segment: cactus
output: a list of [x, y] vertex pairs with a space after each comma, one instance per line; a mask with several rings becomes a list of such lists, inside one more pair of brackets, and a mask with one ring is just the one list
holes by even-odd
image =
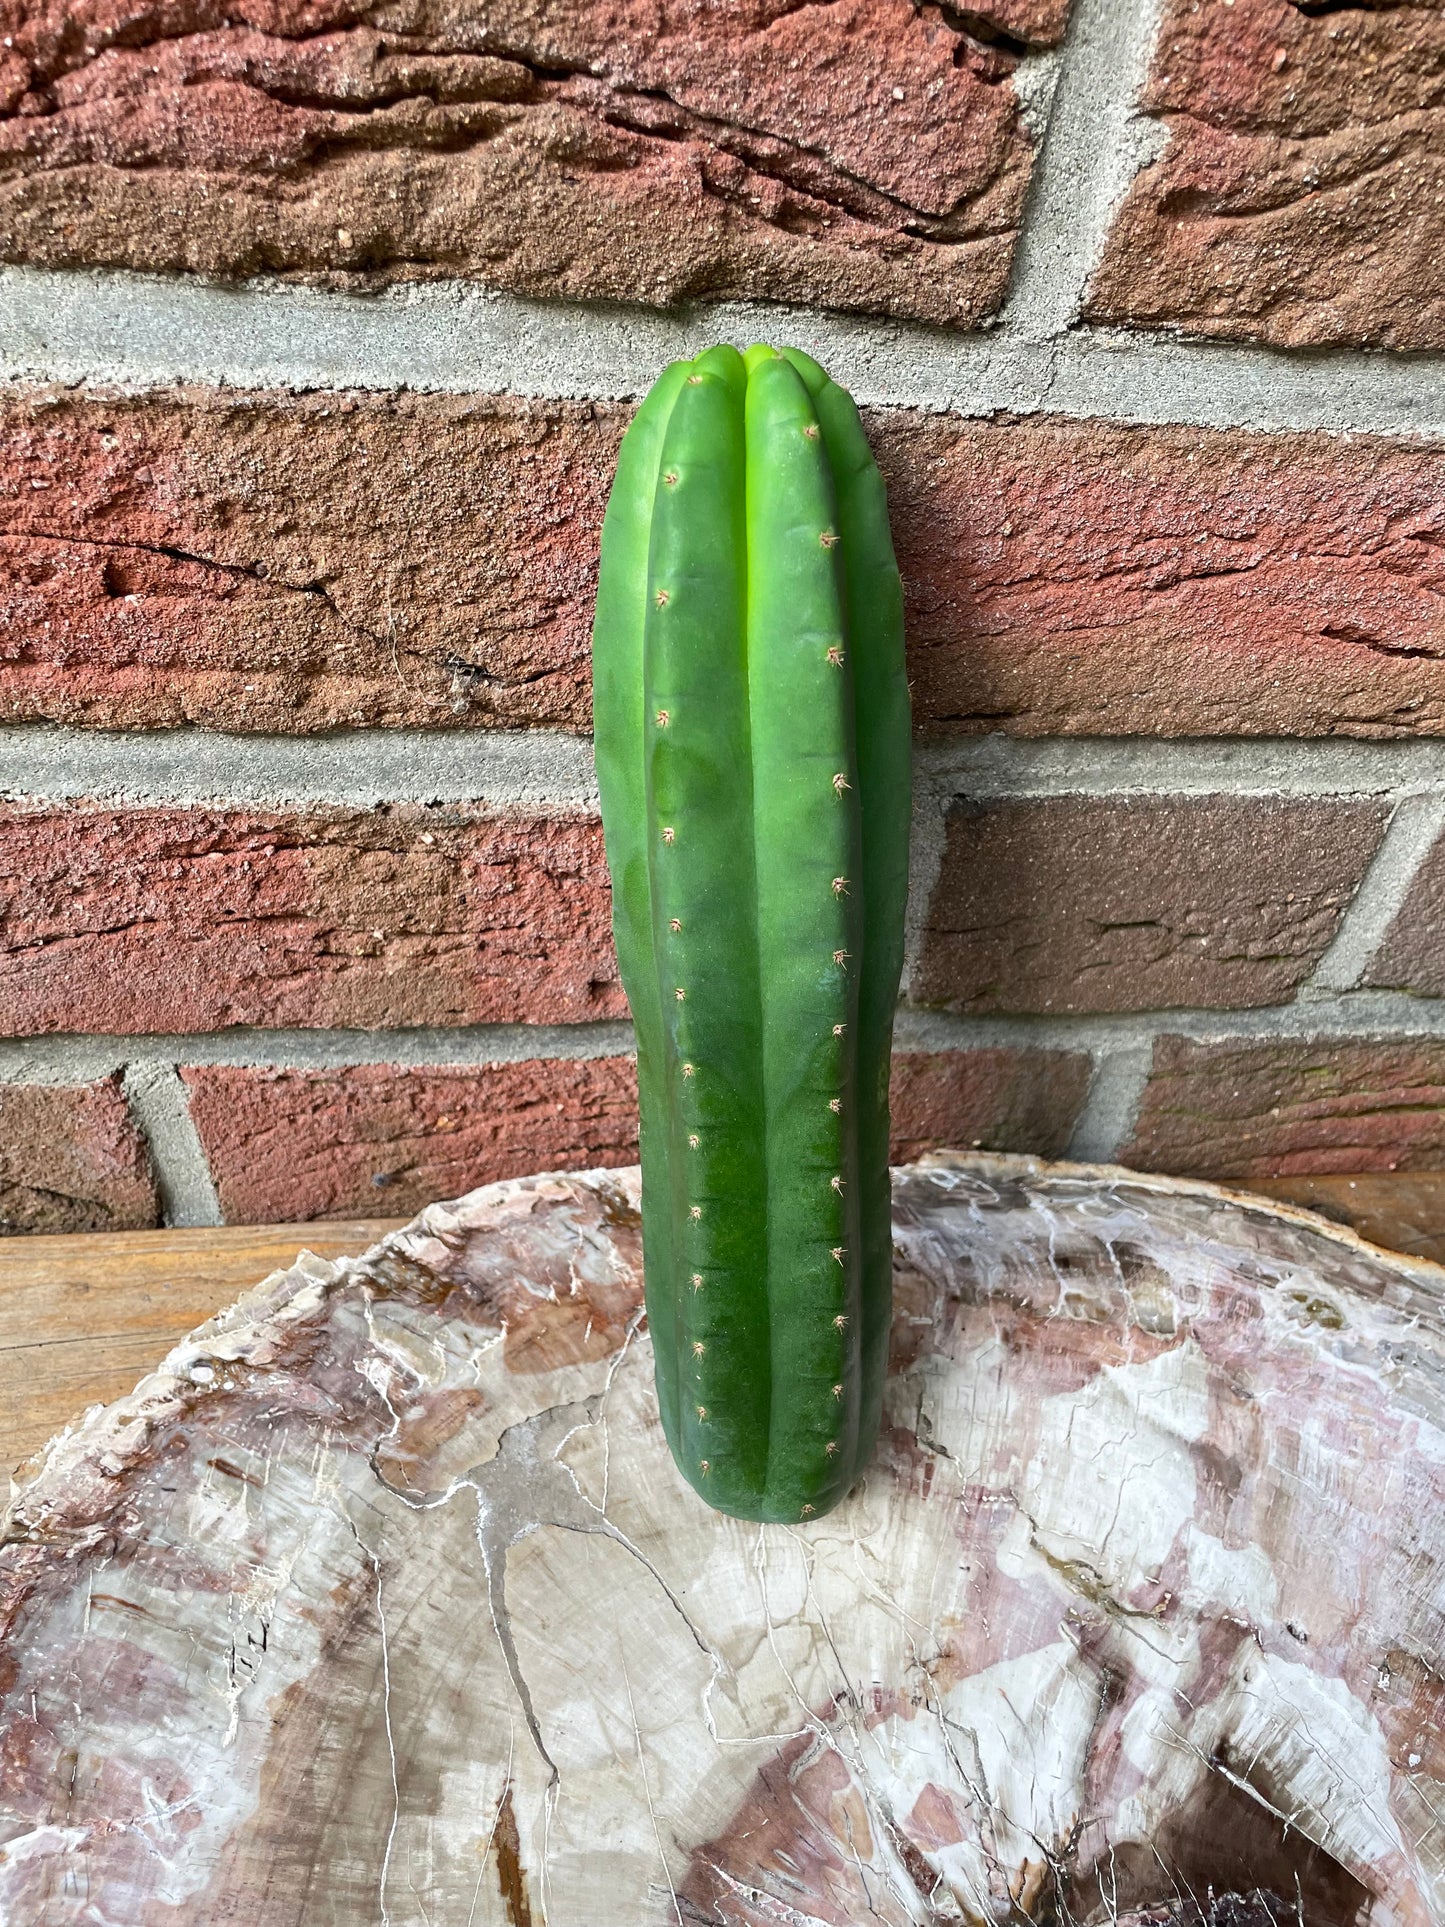
[[661, 374], [624, 437], [604, 524], [593, 642], [595, 743], [616, 947], [637, 1036], [646, 1299], [663, 1427], [680, 1472], [713, 1507], [746, 1519], [793, 1521], [821, 1515], [849, 1490], [871, 1453], [880, 1414], [890, 1315], [891, 1259], [888, 1086], [893, 1019], [902, 961], [910, 812], [910, 714], [903, 653], [901, 586], [890, 540], [884, 491], [852, 399], [799, 351], [718, 346]]

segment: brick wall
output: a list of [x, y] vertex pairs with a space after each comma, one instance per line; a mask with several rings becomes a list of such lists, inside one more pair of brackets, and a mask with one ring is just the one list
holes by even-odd
[[896, 1156], [952, 1141], [1223, 1176], [1445, 1167], [1445, 13], [1251, 0], [993, 0], [961, 12], [915, 1], [491, 0], [469, 8], [343, 0], [176, 0], [162, 8], [0, 1], [0, 1220], [12, 1232], [401, 1212], [499, 1174], [636, 1157], [633, 1043], [614, 963], [590, 742], [588, 641], [598, 530], [619, 434], [664, 361], [717, 339], [794, 341], [858, 395], [887, 481], [906, 593], [917, 743], [909, 944], [893, 1078]]

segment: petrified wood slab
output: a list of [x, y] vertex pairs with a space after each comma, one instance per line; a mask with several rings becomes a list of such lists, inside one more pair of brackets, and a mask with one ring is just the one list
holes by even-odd
[[636, 1170], [507, 1181], [430, 1211], [356, 1262], [300, 1262], [186, 1341], [132, 1394], [52, 1445], [12, 1508], [0, 1555], [0, 1919], [19, 1927], [484, 1927], [1178, 1921], [1409, 1924], [1445, 1922], [1445, 1342], [1440, 1271], [1385, 1255], [1313, 1219], [1206, 1187], [1022, 1160], [940, 1154], [895, 1172], [897, 1318], [885, 1437], [873, 1472], [838, 1512], [808, 1526], [756, 1528], [710, 1514], [675, 1476], [657, 1427], [640, 1293]]

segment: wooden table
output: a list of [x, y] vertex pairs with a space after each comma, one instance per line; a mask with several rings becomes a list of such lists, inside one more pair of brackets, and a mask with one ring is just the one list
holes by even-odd
[[[404, 1220], [375, 1220], [0, 1240], [0, 1479], [90, 1404], [108, 1402], [124, 1394], [178, 1339], [307, 1248], [325, 1259], [357, 1254]], [[1256, 1182], [1247, 1189], [1310, 1208], [1385, 1247], [1445, 1264], [1445, 1172], [1292, 1178]]]
[[17, 1237], [0, 1241], [0, 1479], [92, 1403], [108, 1403], [128, 1391], [180, 1338], [307, 1249], [326, 1259], [358, 1254], [404, 1220], [360, 1221], [67, 1236]]
[[1237, 1187], [1309, 1208], [1336, 1222], [1346, 1224], [1371, 1242], [1407, 1255], [1445, 1265], [1445, 1171], [1396, 1174], [1341, 1175], [1274, 1179]]

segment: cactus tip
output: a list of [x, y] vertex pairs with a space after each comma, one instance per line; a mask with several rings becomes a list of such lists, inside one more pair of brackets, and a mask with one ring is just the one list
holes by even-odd
[[694, 1357], [703, 1357], [706, 1348], [704, 1342], [700, 1340], [695, 1340], [692, 1344], [692, 1352]]
[[810, 423], [803, 426], [802, 433], [806, 438], [816, 440], [819, 435], [819, 426], [814, 423]]
[[705, 1421], [708, 1415], [706, 1406], [700, 1404], [696, 1408], [697, 1416], [699, 1420]]
[[830, 549], [842, 540], [838, 534], [830, 530], [820, 532], [819, 538], [820, 544], [826, 549]]
[[659, 588], [655, 595], [655, 604], [660, 608], [666, 606], [670, 600], [670, 592], [664, 588]]
[[675, 991], [675, 999], [680, 1002], [685, 1000], [685, 988], [678, 986]]
[[661, 831], [662, 840], [666, 844], [670, 845], [674, 842], [675, 831], [673, 827], [669, 826], [664, 826]]
[[841, 1194], [844, 1187], [845, 1181], [840, 1175], [834, 1174], [830, 1180], [831, 1187], [837, 1192]]
[[664, 728], [668, 726], [670, 719], [669, 711], [665, 709], [659, 709], [656, 714], [656, 720], [657, 726]]
[[681, 931], [682, 927], [680, 919], [672, 918], [669, 926], [672, 932], [676, 933]]
[[832, 785], [839, 796], [852, 787], [848, 782], [844, 772], [838, 772], [832, 778]]
[[841, 1400], [844, 1389], [843, 1383], [835, 1383], [831, 1389], [835, 1400]]
[[705, 1476], [710, 1472], [710, 1462], [705, 1459], [700, 1461], [699, 1470]]
[[841, 666], [844, 660], [844, 651], [841, 646], [833, 645], [826, 652], [826, 661], [835, 666]]
[[834, 1025], [832, 1034], [836, 1037], [841, 1037], [845, 1034], [846, 1026], [843, 1022]]
[[834, 1327], [841, 1332], [846, 1329], [849, 1322], [847, 1315], [839, 1314], [833, 1320]]
[[688, 1137], [688, 1143], [691, 1148], [697, 1148], [700, 1142], [699, 1134], [695, 1133], [690, 1133]]
[[841, 877], [835, 877], [832, 881], [832, 890], [836, 897], [848, 894], [849, 888], [848, 879]]
[[804, 1502], [801, 1508], [801, 1516], [806, 1517], [814, 1514], [816, 1508], [810, 1503]]
[[695, 1272], [691, 1276], [691, 1281], [694, 1293], [702, 1288], [704, 1281], [703, 1274]]
[[694, 1221], [700, 1220], [702, 1214], [701, 1205], [694, 1205], [690, 1207], [689, 1216]]
[[829, 1100], [829, 1110], [836, 1114], [841, 1114], [842, 1102], [841, 1098], [835, 1097]]
[[845, 964], [850, 954], [844, 949], [839, 949], [832, 953], [834, 963], [841, 966]]
[[682, 1066], [682, 1073], [685, 1078], [690, 1078], [694, 1076], [695, 1068], [690, 1062], [684, 1062]]
[[663, 479], [665, 485], [671, 487], [676, 485], [679, 479], [678, 474], [674, 471], [670, 471], [664, 474]]
[[839, 1448], [837, 1440], [830, 1440], [825, 1446], [825, 1454], [830, 1457], [836, 1454]]
[[687, 377], [687, 385], [701, 385], [703, 378], [701, 375], [695, 373]]
[[840, 1265], [844, 1263], [845, 1253], [846, 1248], [841, 1246], [830, 1248], [830, 1254]]

